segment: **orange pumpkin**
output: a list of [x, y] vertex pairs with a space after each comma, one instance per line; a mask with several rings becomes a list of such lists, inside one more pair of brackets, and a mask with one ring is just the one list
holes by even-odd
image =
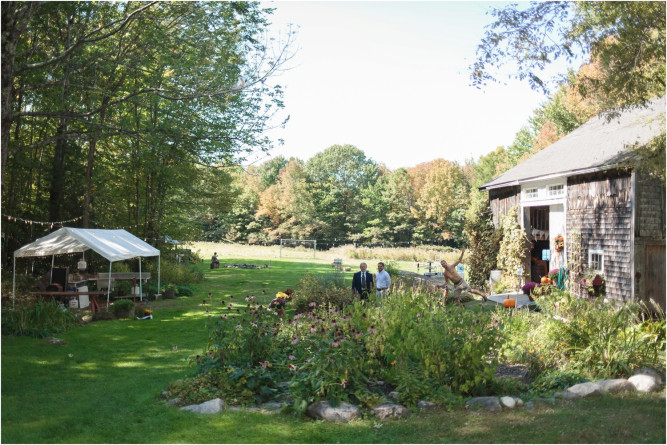
[[505, 300], [504, 299], [503, 306], [506, 308], [513, 308], [516, 306], [516, 302], [514, 299], [510, 298], [509, 298]]
[[551, 279], [547, 276], [543, 276], [545, 277], [541, 277], [541, 284], [551, 284]]

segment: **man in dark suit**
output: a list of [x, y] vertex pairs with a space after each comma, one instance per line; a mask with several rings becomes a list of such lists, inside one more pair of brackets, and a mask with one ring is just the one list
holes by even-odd
[[360, 271], [355, 273], [353, 276], [352, 287], [354, 293], [360, 296], [361, 299], [366, 299], [370, 293], [373, 287], [373, 275], [367, 271], [367, 264], [362, 262], [360, 265]]

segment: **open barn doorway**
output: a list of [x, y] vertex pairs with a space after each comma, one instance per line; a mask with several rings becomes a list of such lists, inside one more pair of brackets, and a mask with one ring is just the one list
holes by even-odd
[[549, 214], [550, 206], [537, 206], [529, 208], [529, 227], [528, 234], [530, 242], [530, 256], [531, 260], [530, 275], [530, 281], [539, 282], [541, 277], [547, 275], [549, 270], [550, 257]]

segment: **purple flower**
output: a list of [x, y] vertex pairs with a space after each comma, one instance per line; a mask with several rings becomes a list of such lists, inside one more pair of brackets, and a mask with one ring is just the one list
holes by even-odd
[[536, 288], [534, 287], [539, 287], [538, 283], [532, 281], [527, 283], [522, 287], [522, 291], [527, 295], [531, 295], [529, 294]]
[[291, 344], [295, 345], [295, 344], [299, 343], [299, 338], [298, 336], [296, 337], [292, 340]]
[[294, 360], [296, 357], [292, 354], [291, 354], [287, 357], [291, 360]]

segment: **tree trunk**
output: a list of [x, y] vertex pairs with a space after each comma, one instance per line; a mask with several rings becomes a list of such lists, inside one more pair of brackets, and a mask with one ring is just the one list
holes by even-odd
[[32, 16], [39, 7], [41, 2], [12, 2], [2, 2], [1, 9], [1, 27], [2, 31], [1, 50], [1, 84], [1, 139], [0, 186], [4, 178], [5, 167], [9, 157], [9, 149], [10, 131], [13, 120], [14, 82], [15, 72], [14, 67], [16, 46], [22, 34], [25, 30]]

